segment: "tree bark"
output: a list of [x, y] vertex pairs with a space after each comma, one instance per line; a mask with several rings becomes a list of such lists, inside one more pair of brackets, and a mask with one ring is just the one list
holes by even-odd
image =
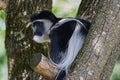
[[69, 76], [69, 79], [72, 80], [109, 80], [111, 74], [116, 61], [118, 56], [118, 50], [120, 50], [120, 44], [119, 46], [120, 40], [120, 4], [120, 0], [86, 0], [82, 0], [82, 2], [79, 8], [78, 17], [82, 16], [82, 17], [92, 21], [92, 25], [88, 35], [86, 39], [85, 43], [82, 49], [77, 57], [76, 61], [74, 62], [73, 69]]
[[[33, 45], [31, 28], [26, 28], [26, 24], [29, 20], [30, 15], [34, 13], [39, 12], [44, 9], [51, 10], [52, 6], [52, 1], [50, 0], [9, 0], [8, 3], [7, 9], [6, 11], [7, 15], [6, 22], [6, 39], [5, 43], [6, 45], [6, 49], [8, 60], [8, 70], [9, 80], [41, 80], [42, 78], [41, 76], [33, 71], [30, 66], [31, 64], [31, 59], [33, 58], [33, 54], [36, 55], [38, 53], [43, 53], [43, 54], [48, 52], [48, 51], [46, 47], [48, 46], [46, 45], [45, 44], [44, 48], [42, 44], [40, 45], [35, 44]], [[38, 58], [36, 62], [39, 62], [41, 58], [40, 57], [36, 57]]]
[[98, 11], [99, 5], [100, 0], [82, 0], [81, 4], [80, 5], [78, 10], [77, 17], [78, 17], [90, 20], [91, 22], [93, 20], [95, 15], [96, 15], [97, 11]]

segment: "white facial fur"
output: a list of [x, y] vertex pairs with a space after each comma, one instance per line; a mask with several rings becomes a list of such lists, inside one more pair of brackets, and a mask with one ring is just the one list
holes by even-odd
[[[33, 40], [38, 43], [42, 43], [47, 41], [47, 42], [51, 40], [49, 40], [49, 36], [48, 32], [53, 23], [49, 20], [45, 19], [40, 19], [36, 20], [32, 23], [37, 22], [43, 22], [45, 30], [44, 33], [43, 32], [41, 36], [37, 35], [35, 35], [33, 36]], [[36, 30], [35, 26], [33, 29], [33, 32], [37, 31]]]
[[34, 41], [38, 43], [50, 42], [49, 39], [49, 37], [44, 35], [43, 36], [39, 36], [35, 35], [33, 38]]

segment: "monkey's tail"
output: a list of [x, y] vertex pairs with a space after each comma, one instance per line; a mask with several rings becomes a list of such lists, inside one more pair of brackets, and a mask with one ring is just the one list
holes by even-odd
[[67, 74], [65, 69], [61, 69], [58, 73], [55, 78], [55, 80], [65, 80], [65, 77]]

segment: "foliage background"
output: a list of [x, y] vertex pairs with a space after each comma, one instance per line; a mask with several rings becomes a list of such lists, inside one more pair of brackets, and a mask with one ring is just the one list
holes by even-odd
[[[52, 12], [58, 17], [65, 17], [63, 18], [68, 17], [75, 17], [78, 10], [79, 5], [81, 1], [82, 0], [75, 0], [77, 1], [71, 0], [53, 0], [53, 5]], [[5, 15], [6, 15], [4, 11], [2, 9], [0, 12], [0, 80], [6, 80], [8, 79], [7, 68], [7, 58], [5, 52], [6, 54], [5, 50], [5, 46], [4, 44], [5, 38]], [[111, 80], [120, 80], [120, 56], [119, 56], [114, 69], [111, 77]]]
[[5, 52], [6, 54], [5, 49], [5, 44], [4, 46], [5, 37], [5, 13], [2, 9], [2, 11], [0, 11], [0, 80], [7, 80], [8, 76], [7, 75], [7, 58]]

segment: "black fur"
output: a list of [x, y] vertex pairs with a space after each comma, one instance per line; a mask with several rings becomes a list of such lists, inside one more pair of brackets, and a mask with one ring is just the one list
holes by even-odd
[[56, 75], [55, 80], [65, 80], [65, 78], [66, 74], [67, 76], [66, 71], [65, 69], [61, 69], [63, 70], [59, 70], [61, 71]]
[[31, 20], [32, 23], [34, 20], [41, 19], [47, 19], [53, 22], [54, 24], [56, 22], [58, 18], [56, 18], [56, 16], [52, 13], [49, 11], [46, 10], [42, 11], [40, 13], [36, 13], [32, 15], [30, 20]]
[[43, 22], [36, 22], [33, 24], [33, 28], [35, 26], [40, 26], [42, 27], [35, 27], [37, 28], [35, 32], [32, 34], [35, 35], [41, 36], [45, 30], [45, 28], [43, 26], [44, 26]]
[[58, 28], [57, 29], [53, 29], [50, 34], [51, 43], [50, 48], [51, 48], [50, 53], [50, 57], [52, 60], [54, 62], [58, 64], [59, 63], [63, 60], [63, 54], [65, 56], [68, 54], [64, 54], [65, 51], [68, 46], [68, 42], [75, 28], [76, 22], [75, 21], [71, 21], [69, 22], [68, 22], [62, 25]]

